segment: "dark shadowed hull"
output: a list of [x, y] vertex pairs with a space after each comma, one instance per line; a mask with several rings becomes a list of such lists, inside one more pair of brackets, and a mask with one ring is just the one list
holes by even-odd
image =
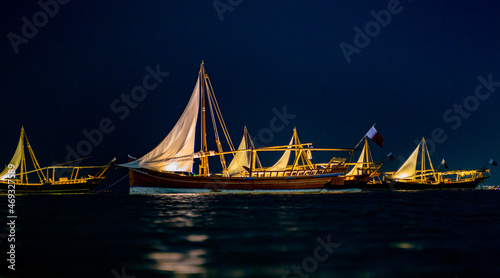
[[142, 169], [130, 169], [129, 173], [130, 193], [211, 193], [215, 192], [238, 193], [253, 193], [264, 192], [276, 193], [299, 192], [320, 192], [321, 190], [336, 189], [346, 189], [343, 184], [343, 178], [340, 173], [309, 176], [277, 177], [226, 177], [214, 176], [208, 177], [183, 175], [153, 171]]
[[484, 181], [484, 177], [480, 179], [476, 179], [472, 181], [457, 182], [445, 183], [443, 182], [435, 184], [427, 183], [400, 182], [391, 182], [387, 184], [389, 189], [396, 190], [474, 190], [478, 184]]
[[381, 190], [389, 190], [390, 188], [388, 184], [386, 183], [371, 183], [360, 181], [345, 181], [344, 184], [345, 187], [356, 188], [358, 188], [364, 191]]
[[369, 174], [363, 174], [365, 175], [361, 175], [347, 176], [344, 181], [344, 185], [345, 187], [354, 188], [358, 188], [364, 191], [377, 190], [386, 190], [390, 189], [387, 183], [370, 183], [370, 182], [373, 178], [373, 176]]
[[[30, 193], [80, 193], [91, 192], [105, 177], [98, 177], [100, 178], [87, 179], [83, 181], [74, 182], [68, 183], [66, 182], [62, 183], [58, 182], [54, 183], [37, 184], [37, 183], [26, 184], [22, 184], [10, 183], [6, 181], [0, 181], [0, 192], [3, 193], [16, 193], [14, 194], [23, 193], [23, 194]], [[8, 190], [14, 190], [14, 192], [10, 191]]]

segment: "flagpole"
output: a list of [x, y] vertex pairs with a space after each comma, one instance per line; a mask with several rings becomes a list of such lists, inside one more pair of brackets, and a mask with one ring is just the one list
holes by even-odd
[[[491, 167], [487, 165], [496, 166], [496, 165], [492, 164], [496, 162], [492, 159], [489, 159], [491, 160], [487, 162], [483, 168], [484, 169], [490, 169]], [[494, 161], [493, 162], [493, 163], [490, 162]]]
[[[359, 146], [366, 136], [366, 132], [365, 134], [357, 144], [354, 148], [355, 149]], [[375, 127], [376, 124], [377, 123], [373, 124], [371, 128], [369, 130], [374, 127]]]
[[361, 139], [354, 148], [355, 149], [359, 146], [366, 136], [366, 135], [361, 138]]
[[378, 160], [379, 162], [384, 160], [387, 156], [389, 154], [384, 155], [381, 159]]
[[347, 157], [346, 160], [346, 162], [350, 160], [352, 157], [353, 159], [354, 153], [354, 152], [357, 148], [359, 145], [363, 140], [366, 136], [366, 135], [362, 137], [362, 138], [353, 149]]
[[488, 165], [492, 165], [488, 162], [486, 162], [486, 164], [481, 168], [486, 169], [487, 169]]
[[388, 153], [382, 157], [382, 158], [378, 160], [380, 162], [384, 160], [386, 158], [390, 156], [388, 155], [393, 153], [391, 152]]

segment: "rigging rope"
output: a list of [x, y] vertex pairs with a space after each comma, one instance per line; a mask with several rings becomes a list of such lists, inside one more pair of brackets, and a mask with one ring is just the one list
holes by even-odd
[[107, 187], [101, 190], [105, 190], [113, 186], [122, 180], [129, 175], [128, 172], [127, 174], [114, 183]]
[[[214, 99], [213, 99], [215, 96], [211, 90], [211, 88], [208, 88], [208, 75], [205, 81], [205, 85], [207, 89], [207, 93], [209, 104], [210, 111], [213, 125], [215, 137], [215, 139], [219, 153], [222, 153], [223, 151], [218, 132], [215, 118], [213, 108], [214, 104]], [[227, 169], [225, 160], [224, 155], [220, 154], [220, 159], [224, 175], [227, 171]], [[220, 118], [219, 116], [219, 120], [220, 122]], [[221, 121], [221, 125], [222, 127], [222, 123]]]
[[221, 127], [223, 131], [231, 151], [235, 151], [234, 145], [232, 141], [226, 126], [216, 98], [213, 89], [211, 82], [207, 75], [207, 82], [210, 88], [210, 90], [214, 104], [216, 113], [220, 123], [221, 123]]

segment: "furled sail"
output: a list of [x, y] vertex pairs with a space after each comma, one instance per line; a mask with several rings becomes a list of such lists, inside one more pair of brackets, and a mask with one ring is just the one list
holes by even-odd
[[[266, 169], [266, 171], [283, 171], [287, 168], [291, 152], [291, 150], [286, 150], [280, 159], [272, 166]], [[294, 139], [294, 136], [293, 135], [290, 141], [288, 149], [289, 147], [290, 149]]]
[[[245, 170], [242, 166], [249, 167], [250, 165], [251, 157], [251, 153], [249, 152], [237, 152], [231, 162], [227, 169], [228, 169], [228, 174], [231, 176], [239, 173]], [[249, 145], [247, 141], [247, 137], [246, 132], [245, 132], [238, 148], [238, 150], [242, 150], [249, 149]]]
[[144, 168], [157, 171], [186, 172], [192, 172], [195, 138], [197, 118], [199, 113], [200, 91], [200, 79], [199, 77], [187, 106], [175, 126], [160, 144], [154, 149], [142, 157], [134, 161], [119, 165], [130, 168]]
[[[0, 174], [0, 180], [8, 179], [9, 178], [13, 178], [15, 174], [11, 171], [9, 174], [9, 170], [14, 170], [15, 172], [19, 166], [21, 160], [24, 147], [23, 140], [24, 135], [23, 134], [23, 130], [22, 128], [20, 138], [15, 152], [10, 162], [7, 166]], [[13, 165], [9, 167], [9, 165]]]
[[358, 170], [359, 168], [364, 166], [364, 163], [366, 163], [365, 159], [366, 155], [366, 151], [367, 145], [365, 144], [355, 166], [345, 175], [347, 176], [351, 176], [360, 174]]
[[406, 161], [398, 170], [393, 176], [393, 178], [398, 179], [402, 179], [410, 177], [415, 176], [416, 172], [416, 168], [419, 151], [420, 147], [422, 143], [420, 143], [414, 151]]

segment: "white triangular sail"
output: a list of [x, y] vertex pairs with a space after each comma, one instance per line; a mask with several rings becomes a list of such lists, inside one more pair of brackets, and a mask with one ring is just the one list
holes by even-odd
[[406, 161], [398, 170], [395, 174], [394, 172], [393, 178], [398, 179], [402, 179], [415, 176], [416, 174], [416, 169], [418, 156], [420, 147], [422, 143], [420, 143], [414, 151]]
[[[237, 152], [231, 162], [227, 169], [228, 169], [228, 174], [231, 176], [239, 173], [245, 170], [242, 166], [249, 167], [250, 165], [251, 160], [250, 156], [251, 156], [250, 152]], [[245, 132], [238, 148], [238, 150], [243, 150], [248, 149], [248, 148], [247, 136]]]
[[175, 126], [160, 144], [154, 149], [142, 157], [134, 161], [119, 165], [130, 168], [144, 168], [157, 171], [186, 172], [192, 172], [196, 127], [197, 120], [199, 112], [200, 92], [200, 79], [199, 77], [187, 106]]
[[[15, 152], [10, 162], [7, 166], [0, 174], [0, 180], [8, 179], [9, 178], [13, 178], [15, 175], [15, 171], [18, 168], [22, 158], [23, 148], [24, 150], [23, 137], [23, 131], [21, 131], [21, 135]], [[11, 170], [10, 174], [9, 170]]]
[[366, 160], [365, 162], [367, 144], [365, 144], [355, 166], [345, 175], [348, 176], [358, 175], [360, 174], [358, 170], [359, 168], [364, 166], [364, 163], [368, 162]]
[[[283, 171], [287, 168], [291, 152], [291, 150], [286, 150], [280, 159], [272, 166], [266, 169], [266, 171]], [[292, 135], [288, 148], [291, 148], [291, 146], [293, 143], [294, 138]]]

